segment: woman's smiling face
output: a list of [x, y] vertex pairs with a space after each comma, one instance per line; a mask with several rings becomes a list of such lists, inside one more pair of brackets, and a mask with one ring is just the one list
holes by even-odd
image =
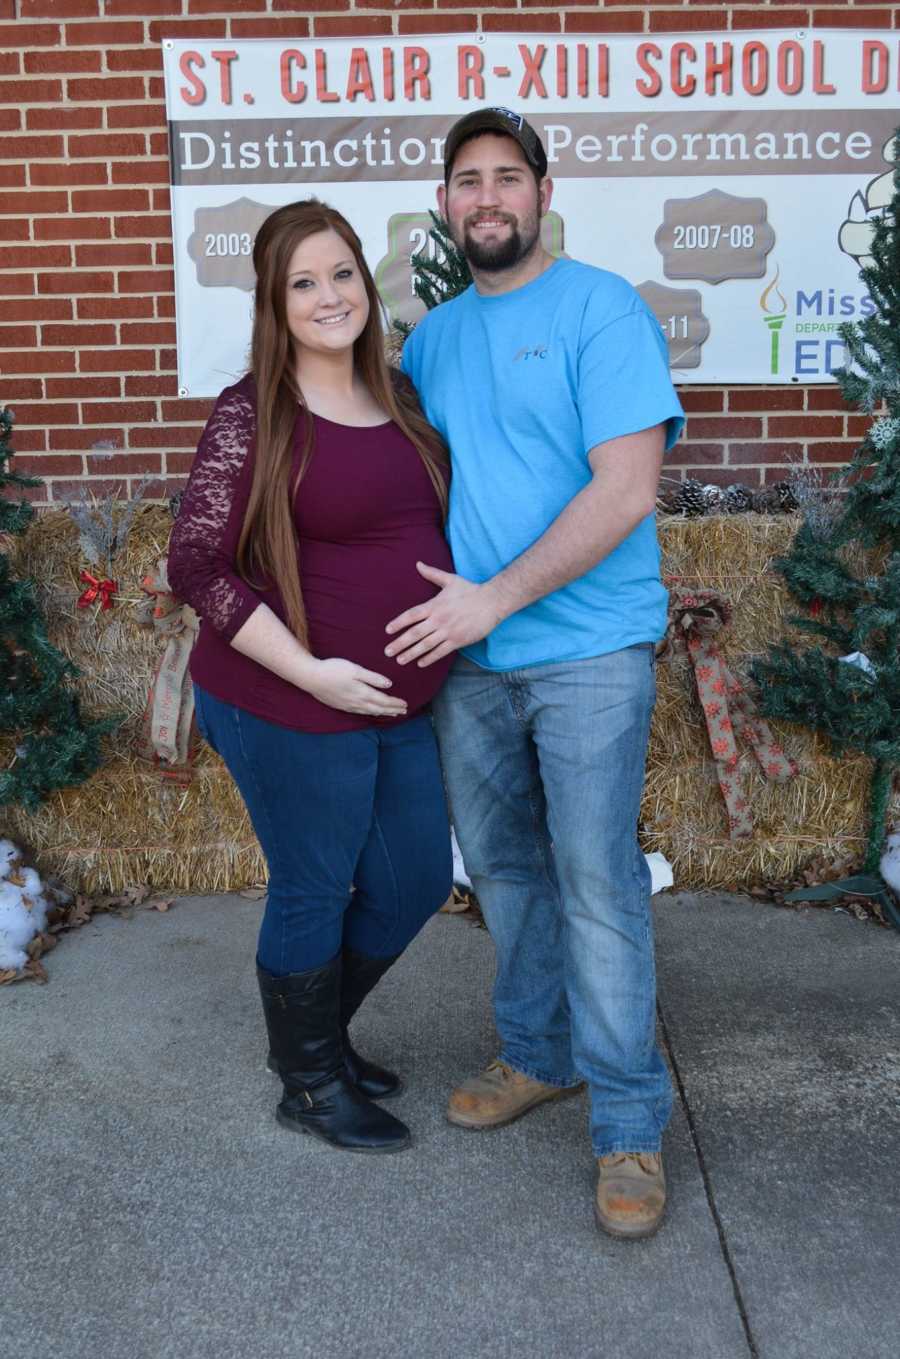
[[331, 229], [310, 235], [295, 248], [288, 265], [286, 310], [288, 327], [294, 340], [298, 358], [306, 351], [323, 354], [340, 352], [352, 346], [365, 327], [369, 314], [369, 303], [364, 282], [351, 249], [337, 232]]

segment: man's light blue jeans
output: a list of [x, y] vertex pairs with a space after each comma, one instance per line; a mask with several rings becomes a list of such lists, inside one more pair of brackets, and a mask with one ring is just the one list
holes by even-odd
[[672, 1107], [671, 1082], [655, 1040], [655, 980], [649, 874], [636, 834], [650, 721], [655, 695], [654, 650], [649, 642], [591, 659], [493, 673], [460, 656], [433, 706], [451, 811], [463, 856], [496, 948], [495, 1019], [501, 1043], [500, 1058], [514, 1069], [544, 1083], [564, 1087], [586, 1078], [591, 1091], [591, 1130], [594, 1153], [657, 1151]]

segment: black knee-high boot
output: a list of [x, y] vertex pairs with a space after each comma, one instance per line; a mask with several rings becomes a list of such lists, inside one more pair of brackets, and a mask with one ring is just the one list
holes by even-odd
[[277, 978], [257, 966], [257, 974], [271, 1050], [285, 1089], [277, 1113], [279, 1123], [294, 1130], [313, 1134], [341, 1149], [364, 1152], [395, 1152], [410, 1146], [411, 1138], [407, 1126], [375, 1105], [352, 1082], [346, 1070], [340, 1018], [341, 960], [339, 956], [321, 968]]
[[[367, 996], [398, 958], [400, 954], [385, 958], [372, 958], [345, 948], [342, 954], [340, 1017], [345, 1066], [350, 1079], [357, 1089], [371, 1099], [384, 1099], [399, 1093], [404, 1083], [396, 1074], [361, 1056], [352, 1046], [348, 1031], [349, 1024]], [[271, 1049], [267, 1063], [269, 1070], [277, 1075], [278, 1067]]]
[[390, 1097], [402, 1090], [402, 1081], [396, 1074], [366, 1059], [356, 1052], [350, 1041], [348, 1030], [350, 1022], [366, 998], [400, 955], [384, 958], [372, 958], [344, 947], [342, 955], [342, 977], [340, 1015], [345, 1065], [355, 1086], [370, 1098], [379, 1099]]

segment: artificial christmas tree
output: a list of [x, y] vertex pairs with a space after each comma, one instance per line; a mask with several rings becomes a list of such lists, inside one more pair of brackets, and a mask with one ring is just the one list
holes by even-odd
[[[410, 258], [414, 293], [430, 310], [462, 293], [472, 283], [471, 274], [465, 257], [452, 240], [447, 223], [432, 210], [428, 211], [433, 223], [428, 234], [433, 254], [425, 250], [413, 253]], [[397, 363], [405, 341], [413, 329], [413, 323], [394, 317], [388, 343], [389, 362]]]
[[[78, 699], [66, 683], [76, 673], [74, 667], [49, 641], [31, 580], [15, 579], [7, 555], [0, 550], [0, 739], [8, 738], [10, 756], [0, 771], [0, 806], [16, 803], [33, 812], [52, 790], [84, 782], [100, 764], [100, 737], [118, 724], [115, 719], [85, 724], [81, 717]], [[25, 501], [15, 503], [2, 499], [5, 487], [24, 488], [41, 485], [37, 479], [20, 476], [8, 470], [13, 414], [6, 408], [0, 409], [0, 537], [25, 533], [34, 511]]]
[[[870, 262], [860, 276], [874, 304], [873, 314], [839, 328], [849, 356], [848, 365], [835, 373], [847, 401], [872, 416], [883, 404], [886, 413], [874, 420], [854, 458], [841, 473], [845, 494], [808, 504], [789, 555], [775, 562], [793, 596], [808, 614], [789, 620], [794, 627], [822, 642], [804, 648], [781, 643], [753, 667], [766, 715], [809, 726], [827, 735], [836, 754], [858, 750], [872, 759], [867, 846], [861, 875], [792, 895], [793, 899], [819, 899], [854, 892], [877, 899], [899, 929], [900, 913], [879, 873], [892, 780], [900, 764], [900, 402], [900, 168], [894, 174], [894, 194], [882, 217], [875, 222]], [[900, 132], [894, 143], [894, 163], [900, 165]]]
[[415, 253], [411, 258], [414, 291], [430, 310], [464, 292], [473, 280], [464, 254], [454, 243], [447, 223], [435, 211], [430, 211], [432, 226], [428, 233], [434, 247], [433, 258], [425, 252]]

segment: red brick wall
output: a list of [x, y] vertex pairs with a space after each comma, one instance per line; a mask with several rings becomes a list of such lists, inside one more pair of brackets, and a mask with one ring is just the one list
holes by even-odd
[[[74, 482], [126, 488], [149, 472], [160, 495], [183, 483], [208, 402], [178, 399], [166, 131], [160, 41], [165, 36], [229, 37], [366, 35], [507, 30], [611, 32], [748, 29], [765, 26], [899, 28], [900, 0], [808, 6], [771, 0], [569, 0], [559, 5], [536, 0], [315, 0], [304, 9], [280, 0], [88, 0], [0, 0], [0, 401], [15, 408], [17, 468], [46, 478], [35, 499], [51, 502]], [[703, 388], [691, 386], [681, 392], [690, 418], [677, 466], [708, 481], [757, 483], [781, 477], [785, 461], [805, 456], [818, 464], [846, 462], [864, 422], [845, 411], [835, 387]]]

